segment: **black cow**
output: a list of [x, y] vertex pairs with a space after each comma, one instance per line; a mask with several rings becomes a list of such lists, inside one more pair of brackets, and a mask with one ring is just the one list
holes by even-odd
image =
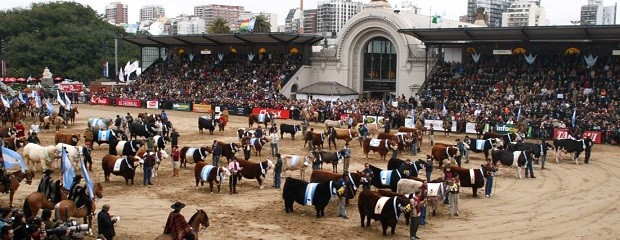
[[542, 155], [546, 155], [548, 149], [555, 149], [550, 144], [546, 143], [542, 144], [538, 143], [511, 143], [507, 145], [507, 150], [512, 151], [528, 151], [526, 150], [532, 151], [534, 157], [538, 162], [538, 160]]
[[553, 140], [554, 150], [555, 148], [555, 153], [556, 163], [559, 163], [558, 153], [559, 149], [566, 153], [574, 153], [573, 157], [573, 161], [575, 161], [575, 164], [578, 164], [578, 158], [581, 152], [585, 150], [585, 157], [584, 162], [589, 164], [589, 159], [593, 142], [588, 136], [587, 138], [578, 140], [570, 139], [557, 139]]
[[340, 160], [344, 159], [344, 149], [342, 149], [342, 150], [334, 152], [329, 152], [324, 150], [316, 151], [311, 151], [314, 156], [316, 160], [314, 161], [319, 161], [320, 165], [320, 169], [322, 170], [322, 167], [323, 163], [331, 163], [333, 166], [333, 172], [337, 174], [337, 166]]
[[[403, 196], [385, 197], [378, 193], [373, 191], [363, 191], [358, 198], [358, 208], [362, 227], [370, 227], [371, 218], [372, 219], [380, 221], [382, 225], [383, 236], [387, 236], [387, 228], [391, 226], [391, 234], [395, 235], [395, 230], [400, 214], [404, 212], [408, 212], [411, 208], [409, 199]], [[375, 209], [377, 202], [382, 198], [388, 198], [381, 210], [380, 214], [375, 214]], [[363, 223], [366, 219], [366, 225]]]
[[[88, 130], [92, 132], [92, 136], [93, 136], [92, 142], [96, 143], [100, 146], [102, 144], [109, 144], [109, 142], [124, 140], [127, 140], [127, 136], [125, 135], [124, 131], [120, 130], [115, 130], [109, 129], [111, 130]], [[99, 133], [102, 132], [107, 132], [105, 135], [106, 139], [99, 139]], [[103, 134], [102, 137], [104, 137]]]
[[198, 119], [198, 123], [199, 133], [203, 134], [203, 129], [205, 129], [209, 130], [211, 136], [212, 135], [215, 129], [216, 121], [212, 118], [203, 117], [199, 117]]
[[[410, 167], [409, 171], [413, 177], [417, 177], [420, 171], [423, 170], [426, 163], [426, 161], [421, 159], [416, 160], [418, 161], [412, 161], [411, 167]], [[398, 158], [391, 158], [388, 162], [387, 169], [390, 170], [395, 170], [399, 171], [400, 166], [406, 161]]]
[[281, 140], [283, 137], [284, 133], [289, 133], [291, 134], [292, 140], [295, 140], [295, 136], [296, 132], [302, 131], [300, 125], [294, 125], [286, 124], [282, 123], [281, 125], [280, 123], [280, 130]]
[[129, 130], [130, 134], [129, 139], [132, 139], [137, 140], [137, 136], [142, 136], [146, 138], [149, 138], [150, 136], [155, 134], [154, 129], [155, 125], [154, 124], [148, 125], [150, 124], [145, 124], [133, 123], [129, 126]]
[[153, 138], [155, 142], [157, 149], [155, 150], [165, 150], [166, 144], [166, 137], [158, 136], [160, 135], [155, 135]]
[[[471, 141], [470, 150], [477, 153], [481, 153], [483, 152], [485, 156], [485, 160], [489, 160], [489, 150], [494, 149], [498, 149], [503, 146], [504, 141], [499, 138], [490, 138], [485, 140], [479, 139], [475, 139]], [[478, 145], [478, 141], [483, 141], [479, 144]]]
[[[324, 210], [332, 196], [336, 195], [339, 187], [333, 181], [329, 181], [312, 184], [312, 185], [316, 185], [313, 196], [306, 196], [306, 189], [311, 184], [305, 181], [289, 177], [287, 177], [283, 188], [282, 197], [284, 200], [285, 209], [286, 213], [293, 212], [293, 203], [296, 202], [302, 205], [314, 205], [316, 210], [316, 217], [319, 218], [325, 215]], [[309, 198], [311, 198], [311, 202], [308, 204]]]
[[[533, 161], [532, 152], [530, 151], [516, 151], [498, 150], [492, 152], [492, 162], [495, 166], [500, 161], [502, 165], [509, 166], [517, 166], [517, 177], [521, 179], [522, 178], [521, 173], [521, 169], [529, 162]], [[527, 171], [526, 174], [527, 177]]]
[[[373, 173], [374, 176], [371, 181], [371, 185], [372, 185], [379, 189], [384, 188], [388, 188], [392, 190], [393, 192], [397, 192], [397, 184], [400, 179], [403, 178], [398, 170], [384, 170], [376, 167], [372, 165], [369, 165], [369, 167]], [[381, 172], [385, 172], [386, 176], [385, 181], [386, 184], [383, 183], [382, 176]], [[389, 177], [389, 181], [387, 181], [388, 179]]]
[[128, 141], [111, 141], [109, 145], [109, 154], [111, 155], [115, 155], [132, 156], [136, 155], [137, 151], [143, 146], [143, 142], [139, 140], [132, 140]]

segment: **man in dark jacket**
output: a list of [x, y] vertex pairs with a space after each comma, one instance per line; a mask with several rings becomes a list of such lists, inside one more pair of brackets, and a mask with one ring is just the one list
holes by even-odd
[[114, 219], [113, 220], [113, 215], [110, 215], [109, 212], [110, 206], [106, 204], [104, 204], [101, 211], [99, 212], [97, 216], [98, 230], [98, 234], [102, 235], [104, 236], [106, 240], [111, 240], [114, 238], [115, 234], [114, 224], [116, 223], [119, 218], [118, 217]]
[[277, 153], [276, 156], [276, 161], [277, 159], [274, 169], [274, 188], [280, 188], [281, 182], [281, 175], [283, 163], [282, 161], [281, 154]]
[[221, 148], [217, 141], [218, 140], [214, 140], [213, 147], [212, 145], [213, 156], [213, 160], [212, 165], [216, 167], [218, 167], [219, 161], [222, 153], [222, 149]]

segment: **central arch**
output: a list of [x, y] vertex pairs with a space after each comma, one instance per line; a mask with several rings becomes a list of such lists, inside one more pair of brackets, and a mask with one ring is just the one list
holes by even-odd
[[363, 60], [363, 81], [362, 88], [363, 92], [370, 93], [370, 98], [378, 98], [387, 92], [396, 92], [396, 78], [397, 54], [395, 46], [390, 40], [383, 36], [378, 36], [371, 39], [367, 42], [362, 50]]

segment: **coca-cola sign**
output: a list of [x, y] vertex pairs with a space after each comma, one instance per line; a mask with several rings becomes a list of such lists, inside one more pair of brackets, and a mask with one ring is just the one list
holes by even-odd
[[110, 105], [110, 99], [102, 97], [92, 96], [91, 95], [90, 103], [94, 105]]
[[138, 107], [138, 108], [142, 107], [142, 103], [140, 100], [136, 99], [116, 99], [116, 104], [117, 106], [134, 107]]

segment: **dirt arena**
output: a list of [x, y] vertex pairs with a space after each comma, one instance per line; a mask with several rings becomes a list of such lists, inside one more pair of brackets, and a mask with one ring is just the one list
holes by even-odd
[[[515, 169], [502, 166], [495, 179], [494, 198], [484, 198], [484, 189], [478, 190], [481, 197], [476, 199], [472, 198], [471, 188], [462, 188], [459, 217], [447, 217], [447, 206], [440, 206], [438, 216], [429, 216], [429, 224], [421, 227], [417, 235], [424, 239], [615, 239], [620, 235], [620, 215], [616, 205], [620, 200], [618, 192], [620, 164], [617, 156], [618, 146], [596, 145], [593, 150], [590, 164], [575, 165], [566, 157], [559, 164], [555, 164], [553, 152], [548, 157], [548, 169], [541, 171], [539, 165], [535, 165], [536, 179], [515, 179]], [[172, 203], [179, 200], [187, 205], [182, 212], [188, 219], [198, 209], [204, 209], [210, 217], [210, 227], [198, 236], [205, 239], [381, 239], [381, 223], [372, 221], [371, 228], [361, 228], [356, 197], [347, 209], [349, 220], [337, 217], [337, 200], [332, 200], [326, 209], [325, 217], [316, 219], [314, 207], [295, 204], [296, 213], [285, 214], [280, 189], [272, 189], [273, 171], [268, 173], [265, 189], [261, 190], [255, 180], [244, 179], [238, 187], [239, 195], [228, 195], [228, 182], [222, 184], [223, 190], [221, 194], [207, 192], [209, 187], [196, 189], [193, 173], [193, 163], [180, 171], [180, 177], [172, 177], [171, 160], [164, 162], [160, 167], [159, 177], [153, 179], [154, 186], [142, 187], [142, 173], [136, 173], [136, 185], [126, 186], [122, 177], [112, 175], [111, 182], [104, 183], [100, 160], [108, 152], [108, 145], [95, 146], [93, 153], [93, 171], [91, 175], [95, 181], [102, 182], [104, 198], [97, 201], [98, 211], [103, 204], [111, 204], [111, 213], [122, 218], [116, 225], [117, 239], [151, 239], [163, 232], [163, 228]], [[215, 135], [198, 134], [197, 123], [198, 113], [169, 111], [169, 118], [180, 133], [179, 147], [211, 145], [214, 139], [225, 141], [238, 141], [236, 130], [240, 127], [247, 127], [247, 117], [232, 116], [225, 132], [216, 131]], [[81, 105], [75, 124], [60, 131], [83, 133], [88, 118], [124, 116], [128, 111], [135, 117], [140, 112], [157, 113], [161, 110]], [[351, 170], [362, 170], [364, 161], [386, 169], [387, 163], [379, 160], [379, 154], [370, 152], [368, 160], [364, 158], [361, 148], [356, 141], [351, 144], [352, 151]], [[280, 142], [280, 152], [284, 154], [306, 154], [300, 134], [294, 142], [289, 134]], [[21, 206], [26, 195], [36, 190], [41, 174], [39, 170], [32, 185], [22, 184], [16, 194], [14, 202], [15, 206]], [[389, 239], [406, 239], [410, 233], [402, 218], [394, 236], [387, 235]], [[484, 154], [471, 153], [472, 160], [466, 167], [476, 167], [483, 163]], [[44, 132], [39, 135], [43, 145], [53, 144], [53, 132]], [[453, 143], [457, 136], [445, 138], [442, 133], [436, 133], [436, 142]], [[271, 158], [268, 147], [260, 158], [252, 155], [251, 162]], [[421, 151], [425, 154], [430, 151], [430, 145], [426, 137]], [[8, 206], [8, 195], [3, 194], [0, 198], [0, 205]], [[324, 130], [324, 124], [310, 124], [316, 129]], [[298, 123], [291, 120], [277, 120], [278, 123]], [[436, 168], [432, 178], [443, 176]], [[299, 178], [299, 172], [293, 172], [288, 175]], [[60, 177], [59, 170], [55, 170], [54, 178]], [[305, 174], [309, 178], [311, 169]], [[344, 141], [338, 141], [340, 148]]]

